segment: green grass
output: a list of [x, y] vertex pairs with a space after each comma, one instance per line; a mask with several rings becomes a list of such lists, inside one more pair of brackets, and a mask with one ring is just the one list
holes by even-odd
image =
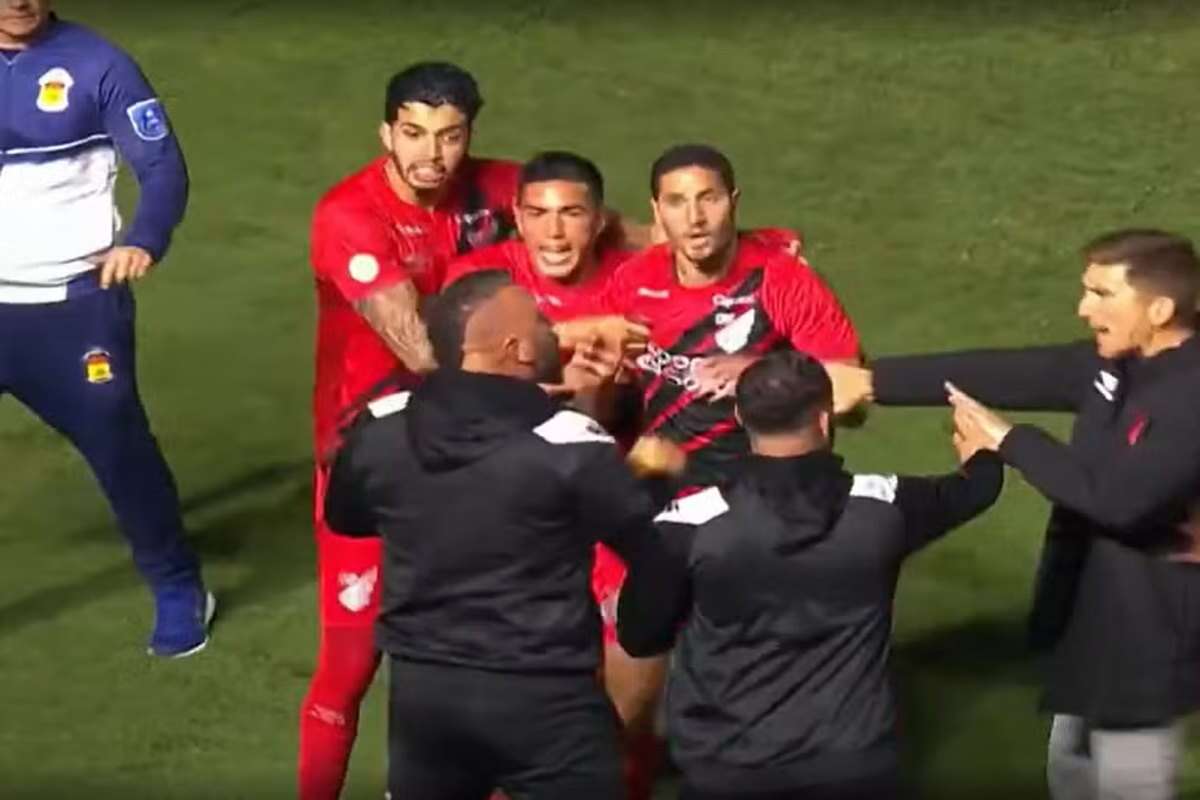
[[[1075, 335], [1076, 246], [1103, 229], [1143, 222], [1195, 232], [1195, 80], [1200, 71], [1200, 16], [1188, 2], [736, 2], [578, 3], [567, 0], [409, 3], [385, 2], [62, 0], [59, 13], [98, 26], [136, 54], [166, 100], [189, 157], [194, 181], [193, 205], [166, 266], [140, 290], [141, 381], [157, 429], [186, 499], [189, 525], [224, 609], [211, 650], [186, 663], [154, 663], [141, 654], [152, 610], [82, 460], [15, 403], [0, 403], [0, 773], [0, 797], [265, 798], [289, 796], [293, 772], [296, 716], [317, 643], [307, 467], [313, 302], [306, 251], [309, 212], [322, 190], [374, 154], [383, 82], [400, 65], [429, 56], [459, 60], [477, 73], [488, 98], [475, 145], [478, 152], [521, 158], [542, 147], [569, 147], [591, 155], [604, 167], [616, 206], [644, 216], [647, 165], [663, 146], [681, 140], [711, 140], [732, 154], [744, 189], [742, 224], [792, 224], [807, 231], [812, 261], [837, 287], [874, 354], [953, 346], [1053, 340]], [[909, 769], [926, 798], [1041, 798], [1045, 720], [1035, 713], [1036, 676], [1019, 638], [1046, 507], [1015, 477], [991, 515], [916, 559], [903, 578], [896, 647]], [[862, 431], [845, 434], [841, 448], [859, 469], [939, 470], [951, 465], [944, 413], [883, 410]], [[383, 697], [377, 690], [368, 703], [347, 796], [378, 798], [383, 774]], [[1194, 749], [1186, 766], [1189, 787], [1200, 787]]]

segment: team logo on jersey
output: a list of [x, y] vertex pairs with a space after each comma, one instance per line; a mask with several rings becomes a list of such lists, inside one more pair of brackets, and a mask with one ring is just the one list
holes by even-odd
[[[715, 342], [723, 351], [729, 354], [737, 353], [748, 344], [753, 328], [756, 317], [756, 310], [752, 308], [731, 320], [714, 335]], [[718, 325], [722, 321], [718, 320]]]
[[664, 300], [670, 298], [670, 294], [669, 290], [657, 290], [645, 287], [639, 287], [637, 291], [637, 296], [642, 297]]
[[356, 613], [366, 608], [370, 603], [378, 578], [378, 568], [374, 567], [361, 574], [347, 572], [339, 573], [338, 582], [341, 588], [338, 594], [338, 602], [348, 610]]
[[498, 227], [490, 209], [481, 209], [480, 211], [459, 216], [460, 224], [465, 230], [466, 239], [472, 249], [477, 249], [492, 243], [497, 238]]
[[114, 377], [111, 360], [111, 355], [105, 350], [96, 348], [88, 351], [83, 357], [84, 373], [87, 381], [92, 384], [104, 384], [112, 381]]
[[145, 141], [158, 141], [167, 137], [170, 132], [164, 111], [160, 102], [157, 97], [131, 104], [125, 111], [137, 136]]
[[68, 71], [57, 66], [43, 74], [39, 79], [39, 91], [36, 102], [37, 107], [43, 112], [54, 113], [65, 111], [69, 105], [70, 91], [74, 84], [74, 80]]

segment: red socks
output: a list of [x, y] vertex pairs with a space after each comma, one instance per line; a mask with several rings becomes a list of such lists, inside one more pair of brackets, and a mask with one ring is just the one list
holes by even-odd
[[356, 735], [360, 704], [373, 679], [380, 657], [375, 647], [372, 627], [331, 627], [322, 630], [317, 666], [301, 709], [298, 775], [300, 800], [337, 800], [341, 792]]

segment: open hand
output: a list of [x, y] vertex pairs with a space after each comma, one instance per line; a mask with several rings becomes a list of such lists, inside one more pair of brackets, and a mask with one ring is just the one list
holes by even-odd
[[[954, 423], [956, 434], [956, 446], [961, 454], [968, 451], [972, 454], [980, 449], [998, 450], [1012, 428], [1011, 423], [957, 388], [953, 383], [946, 383], [948, 398], [954, 412]], [[961, 445], [958, 440], [960, 436], [962, 440]]]
[[700, 359], [692, 365], [692, 377], [694, 381], [693, 393], [699, 398], [705, 398], [712, 402], [734, 396], [738, 379], [745, 370], [758, 360], [758, 356], [746, 355], [719, 355]]

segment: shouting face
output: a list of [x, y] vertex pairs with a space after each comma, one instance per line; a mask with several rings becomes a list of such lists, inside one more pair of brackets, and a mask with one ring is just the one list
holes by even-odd
[[417, 101], [400, 106], [395, 121], [381, 125], [380, 137], [391, 158], [396, 175], [412, 195], [412, 199], [436, 194], [446, 187], [467, 154], [470, 140], [470, 126], [466, 114], [455, 106], [448, 104], [432, 106]]
[[568, 282], [581, 276], [593, 260], [596, 240], [604, 227], [604, 215], [585, 184], [566, 180], [550, 180], [526, 184], [518, 201], [516, 218], [520, 234], [534, 266], [542, 275], [555, 280]]

